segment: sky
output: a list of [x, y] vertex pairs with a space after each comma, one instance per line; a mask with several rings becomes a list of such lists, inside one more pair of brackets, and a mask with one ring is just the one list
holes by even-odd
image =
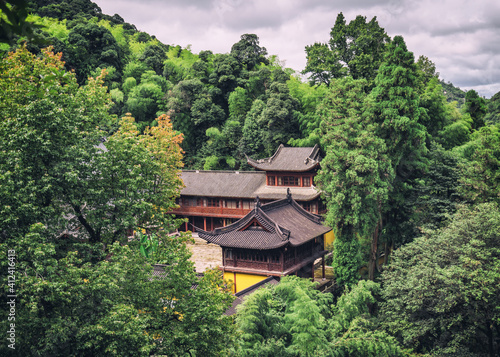
[[442, 80], [452, 83], [463, 90], [475, 89], [482, 97], [489, 98], [500, 90], [500, 1], [495, 0], [251, 0], [93, 0], [107, 15], [119, 14], [126, 22], [133, 24], [139, 30], [155, 36], [164, 44], [179, 45], [184, 48], [190, 45], [193, 52], [198, 53], [203, 50], [210, 50], [215, 53], [229, 53], [233, 44], [239, 41], [241, 35], [249, 33], [258, 35], [261, 46], [267, 49], [269, 55], [277, 55], [286, 66], [298, 71], [303, 70], [306, 63], [305, 46], [318, 42], [326, 43], [338, 13], [342, 12], [348, 23], [358, 15], [366, 17], [368, 21], [376, 16], [378, 22], [391, 38], [398, 35], [403, 36], [409, 50], [413, 52], [416, 60], [421, 54], [434, 62]]

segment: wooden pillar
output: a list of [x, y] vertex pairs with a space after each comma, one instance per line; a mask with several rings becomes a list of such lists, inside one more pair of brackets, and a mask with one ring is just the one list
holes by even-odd
[[325, 257], [323, 254], [322, 261], [322, 279], [325, 280], [326, 276], [325, 261]]
[[185, 222], [185, 231], [186, 231], [190, 230], [188, 228], [189, 217], [187, 217], [188, 221]]
[[280, 253], [281, 269], [282, 273], [284, 270], [284, 252], [281, 248]]
[[206, 217], [203, 217], [204, 223], [204, 230], [207, 231], [207, 226]]
[[211, 231], [214, 230], [214, 221], [212, 216], [211, 219]]
[[314, 271], [314, 262], [313, 260], [311, 267], [311, 271], [312, 271], [311, 275], [313, 276], [311, 276], [313, 283], [315, 278], [314, 274], [315, 276]]

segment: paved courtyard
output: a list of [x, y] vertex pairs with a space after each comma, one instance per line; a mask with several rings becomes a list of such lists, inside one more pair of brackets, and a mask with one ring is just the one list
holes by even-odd
[[204, 240], [198, 237], [196, 233], [193, 234], [194, 244], [187, 244], [193, 254], [191, 259], [195, 264], [196, 272], [204, 272], [206, 268], [214, 268], [218, 266], [222, 265], [222, 252], [221, 248], [217, 245], [213, 244], [209, 244]]

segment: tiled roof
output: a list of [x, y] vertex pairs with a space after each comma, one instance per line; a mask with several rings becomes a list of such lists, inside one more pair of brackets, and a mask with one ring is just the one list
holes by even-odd
[[319, 148], [317, 145], [313, 147], [286, 147], [281, 144], [275, 153], [272, 157], [256, 160], [247, 157], [248, 164], [259, 170], [268, 171], [279, 171], [302, 172], [311, 170], [318, 166], [320, 161]]
[[[243, 218], [232, 224], [221, 228], [217, 228], [213, 231], [209, 232], [196, 228], [199, 237], [207, 241], [224, 247], [254, 249], [273, 249], [281, 247], [287, 244], [290, 232], [282, 227], [277, 226], [262, 210], [259, 203], [254, 209]], [[260, 227], [251, 227], [244, 229], [255, 219], [259, 223]]]
[[[266, 186], [266, 173], [262, 171], [203, 171], [185, 170], [180, 174], [185, 186], [181, 191], [181, 195], [186, 196], [216, 197], [239, 198], [248, 198], [255, 199], [257, 196], [264, 200], [277, 200], [286, 197], [287, 191], [287, 187], [281, 186]], [[289, 187], [294, 199], [301, 201], [310, 201], [318, 197], [321, 193], [314, 187]]]
[[[197, 228], [198, 233], [200, 238], [223, 247], [267, 250], [279, 248], [285, 245], [299, 246], [309, 241], [330, 231], [332, 228], [322, 225], [322, 217], [310, 213], [306, 211], [292, 199], [290, 194], [287, 198], [262, 205], [258, 202], [254, 209], [244, 217], [231, 225], [208, 232]], [[260, 227], [248, 227], [254, 218], [259, 223]]]
[[243, 198], [256, 198], [255, 190], [266, 184], [266, 176], [264, 172], [244, 171], [240, 172], [236, 171], [199, 171], [185, 170], [180, 174], [185, 186], [181, 191], [181, 195], [188, 196], [220, 197]]

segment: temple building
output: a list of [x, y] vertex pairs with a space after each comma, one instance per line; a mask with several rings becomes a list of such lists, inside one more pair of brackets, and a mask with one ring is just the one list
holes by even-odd
[[245, 216], [254, 209], [254, 203], [257, 196], [263, 204], [285, 198], [289, 189], [294, 198], [301, 207], [314, 214], [319, 214], [325, 211], [320, 199], [320, 192], [314, 187], [313, 180], [319, 167], [320, 157], [318, 146], [305, 148], [289, 147], [280, 145], [274, 155], [268, 158], [257, 160], [247, 158], [248, 164], [254, 167], [257, 171], [221, 171], [187, 170], [182, 171], [182, 179], [185, 186], [182, 190], [178, 203], [180, 207], [172, 211], [179, 217], [187, 218], [188, 222], [179, 229], [184, 230], [191, 230], [195, 226], [207, 231], [229, 225]]
[[333, 242], [334, 236], [331, 228], [324, 225], [322, 217], [308, 212], [292, 198], [291, 190], [289, 190], [286, 198], [262, 205], [258, 197], [253, 209], [242, 218], [235, 223], [209, 231], [197, 229], [198, 236], [208, 242], [222, 246], [222, 269], [224, 273], [224, 279], [233, 282], [233, 287], [235, 294], [271, 276], [279, 277], [292, 274], [302, 277], [314, 279], [314, 263], [317, 259], [322, 258], [323, 278], [325, 273], [324, 257], [327, 253], [326, 246]]

